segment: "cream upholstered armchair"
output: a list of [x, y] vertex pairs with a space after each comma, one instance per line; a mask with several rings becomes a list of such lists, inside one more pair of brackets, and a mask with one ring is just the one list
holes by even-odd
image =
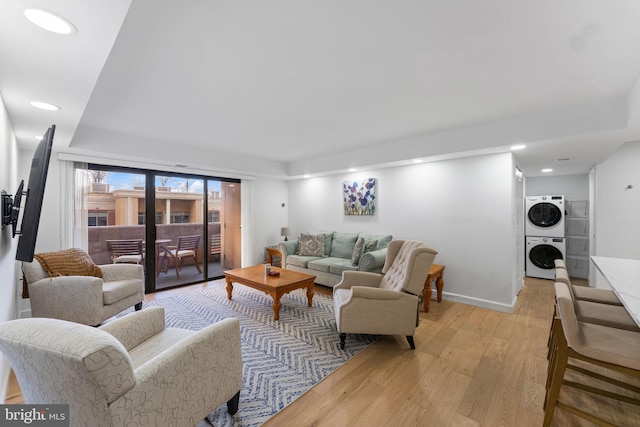
[[237, 413], [242, 382], [242, 365], [239, 320], [228, 318], [197, 331], [165, 327], [164, 308], [153, 307], [113, 320], [98, 328], [55, 319], [32, 318], [9, 321], [0, 324], [0, 349], [8, 359], [16, 374], [26, 404], [69, 404], [71, 426], [194, 426], [219, 406], [226, 402], [230, 413]]
[[[85, 252], [78, 249], [69, 249], [45, 254], [36, 254], [37, 259], [41, 255], [52, 255], [48, 259], [47, 272], [40, 261], [23, 262], [22, 267], [24, 278], [31, 304], [31, 313], [33, 317], [45, 317], [66, 320], [94, 326], [132, 306], [140, 310], [144, 296], [144, 274], [142, 265], [126, 264], [112, 264], [95, 266]], [[73, 258], [74, 262], [69, 268], [56, 261]], [[84, 267], [78, 265], [84, 263]]]
[[418, 304], [429, 270], [437, 252], [419, 241], [405, 240], [396, 240], [389, 243], [382, 274], [356, 271], [344, 271], [342, 281], [332, 289], [336, 322], [341, 341], [341, 348], [344, 349], [346, 334], [405, 335], [411, 348], [415, 349], [413, 337], [418, 321]]

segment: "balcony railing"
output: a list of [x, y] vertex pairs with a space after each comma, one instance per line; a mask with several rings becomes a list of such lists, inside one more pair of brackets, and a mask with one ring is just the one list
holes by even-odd
[[[145, 225], [138, 225], [136, 226], [101, 226], [89, 227], [88, 232], [89, 247], [88, 250], [89, 254], [95, 263], [99, 265], [111, 263], [110, 257], [107, 248], [106, 240], [141, 239], [145, 239]], [[156, 224], [157, 240], [171, 240], [170, 246], [177, 244], [178, 236], [197, 235], [202, 235], [203, 231], [203, 224]], [[208, 223], [208, 235], [206, 239], [201, 239], [200, 247], [198, 253], [198, 262], [203, 263], [205, 254], [208, 254], [206, 261], [211, 262], [219, 259], [220, 253], [225, 249], [223, 248], [215, 253], [204, 248], [206, 243], [219, 242], [219, 239], [221, 227], [219, 222]], [[213, 240], [212, 236], [217, 236]]]

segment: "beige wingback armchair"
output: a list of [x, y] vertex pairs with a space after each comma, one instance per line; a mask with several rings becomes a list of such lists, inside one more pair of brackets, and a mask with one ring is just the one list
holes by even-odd
[[346, 334], [405, 335], [411, 348], [415, 349], [413, 337], [418, 321], [418, 305], [429, 270], [437, 252], [419, 241], [406, 240], [396, 240], [389, 243], [385, 263], [381, 274], [368, 272], [352, 271], [343, 272], [342, 281], [333, 288], [333, 298], [337, 329], [340, 334], [341, 348], [344, 349]]
[[219, 406], [226, 402], [230, 413], [237, 413], [242, 382], [242, 365], [239, 320], [228, 318], [197, 331], [165, 327], [164, 308], [154, 307], [139, 311], [109, 322], [98, 328], [55, 319], [32, 318], [9, 321], [0, 324], [0, 349], [8, 359], [17, 377], [26, 404], [70, 404], [70, 426], [194, 426]]
[[143, 269], [142, 265], [126, 264], [111, 264], [98, 266], [102, 277], [71, 275], [67, 276], [49, 277], [38, 260], [31, 262], [22, 262], [22, 268], [30, 300], [32, 316], [61, 319], [94, 326], [132, 306], [137, 310], [141, 308], [144, 297]]

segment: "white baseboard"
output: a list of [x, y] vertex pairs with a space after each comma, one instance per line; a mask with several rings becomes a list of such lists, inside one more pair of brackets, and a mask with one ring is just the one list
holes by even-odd
[[[480, 307], [502, 312], [508, 313], [512, 313], [514, 309], [516, 300], [515, 297], [511, 305], [500, 303], [493, 301], [470, 297], [451, 293], [447, 292], [443, 292], [443, 299], [445, 298], [452, 301], [466, 304]], [[435, 296], [435, 291], [433, 293]]]

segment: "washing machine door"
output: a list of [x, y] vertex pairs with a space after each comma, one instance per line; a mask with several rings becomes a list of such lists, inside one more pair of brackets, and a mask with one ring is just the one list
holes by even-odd
[[541, 202], [531, 206], [527, 214], [529, 221], [534, 225], [540, 227], [550, 227], [554, 226], [560, 222], [562, 218], [562, 213], [559, 207], [553, 203]]
[[535, 245], [530, 251], [529, 254], [529, 258], [532, 263], [537, 267], [543, 269], [551, 269], [555, 268], [554, 259], [563, 259], [563, 256], [560, 250], [556, 247], [551, 245], [545, 244]]

